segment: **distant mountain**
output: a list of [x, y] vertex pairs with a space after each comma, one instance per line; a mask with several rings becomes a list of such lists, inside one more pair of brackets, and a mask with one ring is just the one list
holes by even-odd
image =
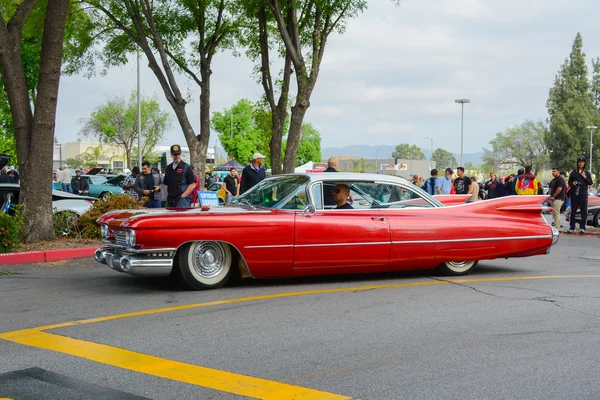
[[[347, 155], [359, 158], [371, 159], [380, 158], [378, 159], [390, 158], [392, 153], [395, 149], [395, 146], [380, 146], [358, 145], [352, 145], [354, 146], [334, 147], [330, 147], [322, 148], [322, 156], [324, 160], [332, 156], [336, 156]], [[482, 163], [483, 152], [478, 152], [476, 153], [464, 153], [463, 158], [464, 164], [470, 162], [477, 166]], [[430, 149], [421, 148], [428, 160], [431, 154]], [[460, 154], [454, 153], [456, 160], [460, 162]]]

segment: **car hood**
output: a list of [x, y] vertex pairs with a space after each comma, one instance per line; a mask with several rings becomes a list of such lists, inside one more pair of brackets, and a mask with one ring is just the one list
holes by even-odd
[[207, 216], [214, 215], [225, 215], [255, 213], [270, 213], [274, 211], [266, 208], [253, 208], [249, 206], [241, 205], [229, 205], [211, 208], [207, 207], [199, 208], [183, 208], [151, 209], [150, 208], [129, 210], [116, 210], [110, 211], [96, 220], [100, 224], [106, 224], [113, 220], [120, 220], [120, 224], [126, 220], [133, 223], [142, 219], [157, 217], [184, 217], [198, 215], [203, 215]]

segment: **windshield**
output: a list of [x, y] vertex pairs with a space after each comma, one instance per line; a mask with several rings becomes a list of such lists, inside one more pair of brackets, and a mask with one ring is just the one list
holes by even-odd
[[308, 198], [306, 192], [308, 178], [304, 176], [283, 176], [281, 177], [268, 178], [258, 183], [252, 188], [234, 200], [235, 203], [246, 204], [259, 207], [282, 209], [302, 209], [308, 205]]

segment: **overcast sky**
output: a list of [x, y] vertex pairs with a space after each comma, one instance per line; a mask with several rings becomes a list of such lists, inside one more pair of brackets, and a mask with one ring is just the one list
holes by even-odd
[[[433, 137], [434, 145], [456, 153], [460, 153], [460, 106], [453, 101], [458, 98], [469, 98], [471, 103], [465, 105], [464, 134], [464, 153], [480, 152], [497, 133], [526, 119], [546, 119], [546, 99], [555, 75], [568, 55], [577, 32], [581, 32], [588, 65], [592, 57], [600, 57], [600, 30], [597, 23], [600, 12], [600, 1], [589, 0], [403, 0], [398, 8], [389, 0], [370, 0], [368, 10], [349, 23], [345, 35], [332, 37], [328, 42], [320, 74], [305, 121], [313, 123], [322, 135], [322, 147], [353, 145], [395, 145], [408, 142], [429, 149], [430, 142], [423, 137]], [[62, 77], [60, 89], [56, 132], [59, 142], [74, 141], [81, 127], [80, 121], [111, 96], [129, 96], [136, 83], [135, 59], [127, 66], [110, 70], [107, 76], [97, 76], [89, 80], [82, 76]], [[245, 58], [236, 58], [228, 53], [219, 53], [214, 58], [212, 81], [212, 112], [228, 108], [240, 98], [259, 99], [263, 88], [250, 76], [254, 65]], [[166, 110], [172, 112], [152, 72], [142, 63], [142, 94], [156, 96]], [[180, 129], [174, 118], [165, 144], [186, 143]], [[188, 114], [198, 130], [199, 105], [197, 100], [187, 106]], [[196, 100], [200, 89], [180, 76], [180, 86], [189, 89]], [[211, 134], [210, 145], [214, 145], [217, 134]]]

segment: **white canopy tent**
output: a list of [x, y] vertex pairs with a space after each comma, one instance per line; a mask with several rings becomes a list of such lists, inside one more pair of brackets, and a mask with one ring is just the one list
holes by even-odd
[[294, 172], [299, 173], [305, 172], [308, 170], [312, 170], [314, 167], [314, 162], [310, 161], [303, 165], [296, 167]]

